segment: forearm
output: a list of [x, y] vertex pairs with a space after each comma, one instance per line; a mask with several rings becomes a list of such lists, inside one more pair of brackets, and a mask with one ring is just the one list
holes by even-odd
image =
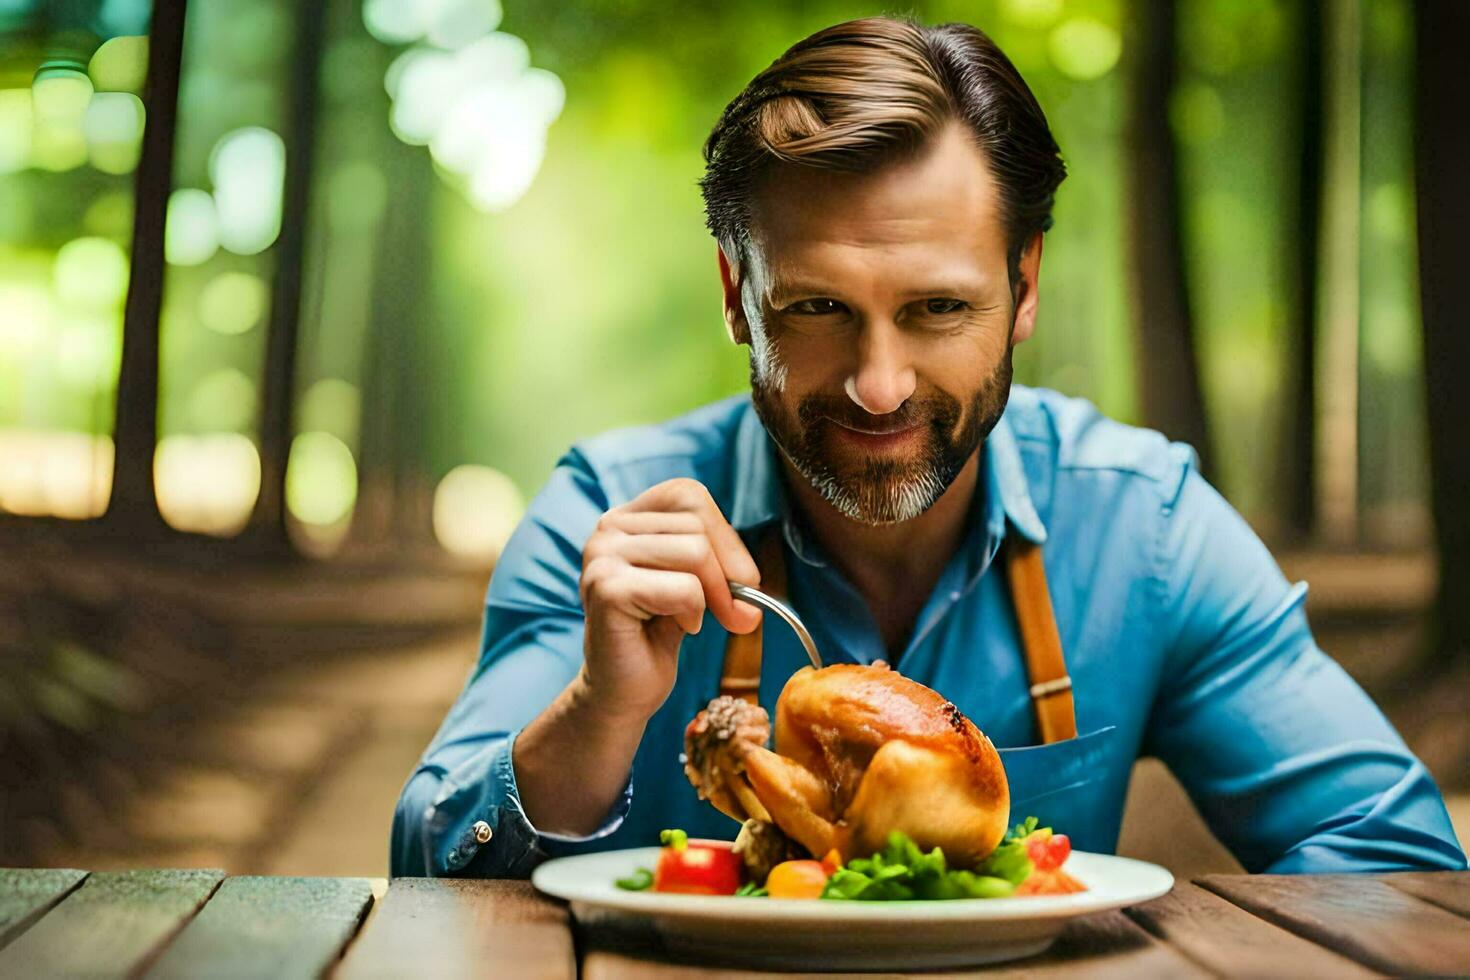
[[561, 692], [551, 705], [521, 731], [515, 742], [512, 760], [520, 801], [528, 821], [543, 833], [582, 835], [596, 831], [621, 797], [648, 718], [614, 711], [591, 692], [580, 675]]

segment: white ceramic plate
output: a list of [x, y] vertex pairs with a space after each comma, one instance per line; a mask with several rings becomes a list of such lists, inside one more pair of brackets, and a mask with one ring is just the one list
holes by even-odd
[[570, 901], [573, 914], [584, 924], [653, 932], [669, 950], [713, 964], [731, 964], [802, 970], [839, 969], [900, 970], [964, 966], [1034, 955], [1048, 948], [1069, 919], [1144, 902], [1169, 892], [1174, 877], [1162, 867], [1136, 860], [1074, 851], [1064, 868], [1089, 888], [1075, 895], [936, 901], [873, 902], [697, 896], [621, 890], [613, 882], [640, 867], [653, 868], [659, 848], [647, 847], [550, 860], [536, 869], [531, 880], [543, 892]]

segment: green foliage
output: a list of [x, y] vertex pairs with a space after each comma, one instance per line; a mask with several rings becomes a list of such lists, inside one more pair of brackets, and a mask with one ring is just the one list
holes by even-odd
[[[330, 0], [296, 390], [328, 381], [346, 410], [313, 399], [298, 412], [300, 431], [328, 431], [364, 464], [366, 421], [392, 410], [403, 418], [389, 452], [431, 481], [464, 461], [495, 465], [530, 495], [570, 442], [614, 426], [654, 422], [747, 387], [747, 353], [729, 342], [722, 322], [713, 243], [705, 231], [696, 183], [702, 173], [701, 144], [725, 103], [789, 44], [819, 27], [888, 8], [846, 0], [669, 4], [648, 0], [506, 1], [503, 29], [527, 40], [534, 63], [560, 75], [568, 93], [531, 191], [503, 214], [478, 214], [435, 175], [424, 147], [404, 147], [391, 135], [384, 74], [398, 51], [366, 35], [359, 0]], [[1277, 504], [1261, 473], [1275, 469], [1295, 314], [1289, 255], [1301, 233], [1289, 220], [1302, 107], [1293, 103], [1303, 32], [1301, 7], [1280, 0], [1188, 0], [1179, 7], [1180, 85], [1172, 101], [1186, 211], [1186, 256], [1220, 483], [1247, 515], [1269, 514]], [[1020, 68], [1046, 111], [1069, 167], [1046, 244], [1037, 334], [1017, 351], [1016, 379], [1086, 397], [1124, 421], [1137, 416], [1126, 258], [1128, 198], [1124, 177], [1126, 24], [1119, 0], [922, 0], [906, 8], [923, 21], [968, 20], [990, 33]], [[129, 247], [132, 177], [81, 166], [63, 173], [0, 167], [0, 306], [43, 312], [0, 323], [0, 428], [111, 431], [122, 305], [74, 311], [53, 300], [53, 266], [62, 247], [82, 237]], [[1363, 272], [1363, 453], [1387, 462], [1364, 470], [1365, 503], [1417, 501], [1423, 493], [1409, 124], [1410, 30], [1408, 0], [1366, 6], [1363, 44]], [[161, 360], [160, 433], [255, 432], [267, 330], [276, 254], [226, 255], [166, 269]], [[190, 7], [174, 166], [176, 187], [209, 191], [211, 152], [222, 135], [248, 125], [285, 130], [294, 7], [279, 0], [248, 4], [201, 0]], [[0, 36], [13, 42], [0, 97], [0, 163], [31, 102], [26, 87], [49, 50], [84, 68], [104, 38], [97, 28], [21, 14]], [[135, 75], [146, 45], [122, 44], [126, 71], [99, 61], [98, 79]], [[372, 375], [374, 344], [389, 357], [388, 379]]]

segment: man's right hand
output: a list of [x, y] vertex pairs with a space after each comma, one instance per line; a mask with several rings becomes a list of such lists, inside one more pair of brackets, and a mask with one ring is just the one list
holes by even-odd
[[731, 527], [702, 483], [681, 477], [654, 486], [630, 502], [605, 513], [584, 547], [580, 590], [586, 621], [582, 677], [586, 697], [610, 715], [647, 721], [669, 695], [676, 679], [678, 651], [684, 635], [698, 632], [706, 609], [731, 633], [748, 633], [761, 622], [761, 610], [733, 599], [726, 582], [759, 585], [759, 569], [737, 532]]

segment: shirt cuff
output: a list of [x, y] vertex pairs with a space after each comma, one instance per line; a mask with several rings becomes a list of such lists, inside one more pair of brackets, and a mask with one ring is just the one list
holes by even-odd
[[631, 773], [617, 801], [600, 826], [588, 835], [566, 835], [540, 831], [528, 820], [518, 792], [513, 763], [513, 748], [519, 729], [469, 759], [446, 776], [430, 812], [431, 839], [439, 841], [435, 873], [479, 877], [523, 877], [546, 858], [598, 848], [591, 845], [614, 833], [622, 824], [631, 805], [632, 791]]
[[514, 743], [521, 731], [517, 729], [508, 737], [505, 750], [496, 762], [498, 781], [507, 788], [506, 800], [508, 813], [506, 822], [514, 822], [514, 832], [533, 841], [536, 849], [549, 856], [581, 850], [578, 846], [600, 840], [614, 833], [623, 823], [630, 808], [632, 799], [632, 779], [631, 770], [618, 799], [598, 828], [586, 835], [568, 835], [542, 831], [534, 827], [525, 813], [520, 797], [513, 764]]

